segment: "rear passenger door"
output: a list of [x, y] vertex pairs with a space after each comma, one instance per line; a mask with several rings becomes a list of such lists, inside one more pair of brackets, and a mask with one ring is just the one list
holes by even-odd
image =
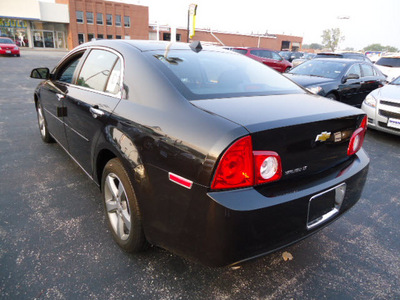
[[94, 151], [95, 144], [100, 134], [107, 123], [108, 118], [115, 108], [121, 99], [121, 94], [123, 66], [122, 56], [116, 52], [100, 48], [89, 49], [81, 69], [76, 79], [75, 85], [70, 87], [64, 103], [66, 110], [66, 114], [64, 120], [66, 127], [66, 134], [69, 147], [70, 153], [86, 172], [92, 176]]
[[361, 95], [362, 101], [363, 101], [368, 94], [372, 91], [382, 86], [382, 84], [373, 66], [365, 63], [363, 63], [362, 65], [361, 63], [362, 79]]

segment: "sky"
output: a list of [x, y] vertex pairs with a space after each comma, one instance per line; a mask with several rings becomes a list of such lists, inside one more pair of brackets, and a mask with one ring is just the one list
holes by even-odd
[[[346, 39], [339, 45], [341, 49], [349, 47], [359, 50], [370, 44], [377, 43], [396, 47], [400, 49], [400, 0], [337, 0], [333, 1], [315, 0], [287, 0], [283, 1], [259, 0], [231, 1], [223, 0], [124, 0], [124, 2], [142, 5], [149, 7], [149, 22], [187, 28], [187, 13], [190, 3], [198, 4], [196, 22], [196, 28], [206, 28], [216, 31], [249, 34], [254, 33], [285, 34], [303, 36], [303, 44], [318, 43], [322, 42], [321, 36], [324, 29], [339, 27]], [[340, 17], [349, 17], [344, 20]]]

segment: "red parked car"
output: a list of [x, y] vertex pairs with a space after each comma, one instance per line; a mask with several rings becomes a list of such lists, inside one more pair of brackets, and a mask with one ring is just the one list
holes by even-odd
[[14, 55], [19, 57], [20, 55], [20, 51], [19, 47], [15, 44], [13, 40], [7, 37], [0, 37], [0, 54], [3, 55]]
[[282, 73], [287, 72], [292, 68], [292, 64], [281, 56], [276, 52], [272, 50], [268, 49], [260, 48], [249, 48], [232, 48], [232, 51], [245, 55], [266, 65]]

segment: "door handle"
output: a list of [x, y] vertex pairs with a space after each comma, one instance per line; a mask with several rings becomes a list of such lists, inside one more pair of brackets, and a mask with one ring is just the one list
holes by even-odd
[[65, 99], [65, 95], [58, 93], [56, 93], [56, 94], [58, 101], [60, 101], [64, 99]]
[[104, 111], [103, 111], [99, 109], [97, 108], [99, 107], [94, 106], [96, 107], [90, 107], [90, 112], [91, 112], [93, 117], [95, 118], [103, 116], [105, 114]]

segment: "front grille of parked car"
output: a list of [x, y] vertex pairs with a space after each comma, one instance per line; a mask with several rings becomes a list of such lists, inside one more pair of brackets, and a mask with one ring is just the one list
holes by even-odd
[[381, 127], [396, 131], [400, 132], [400, 129], [394, 128], [393, 127], [389, 127], [388, 128], [387, 123], [382, 122], [378, 122], [378, 125]]
[[400, 107], [400, 103], [393, 102], [382, 100], [381, 99], [380, 103], [385, 105], [397, 107]]
[[379, 115], [390, 118], [393, 118], [400, 119], [400, 113], [397, 113], [389, 111], [383, 110], [380, 109], [379, 111]]

